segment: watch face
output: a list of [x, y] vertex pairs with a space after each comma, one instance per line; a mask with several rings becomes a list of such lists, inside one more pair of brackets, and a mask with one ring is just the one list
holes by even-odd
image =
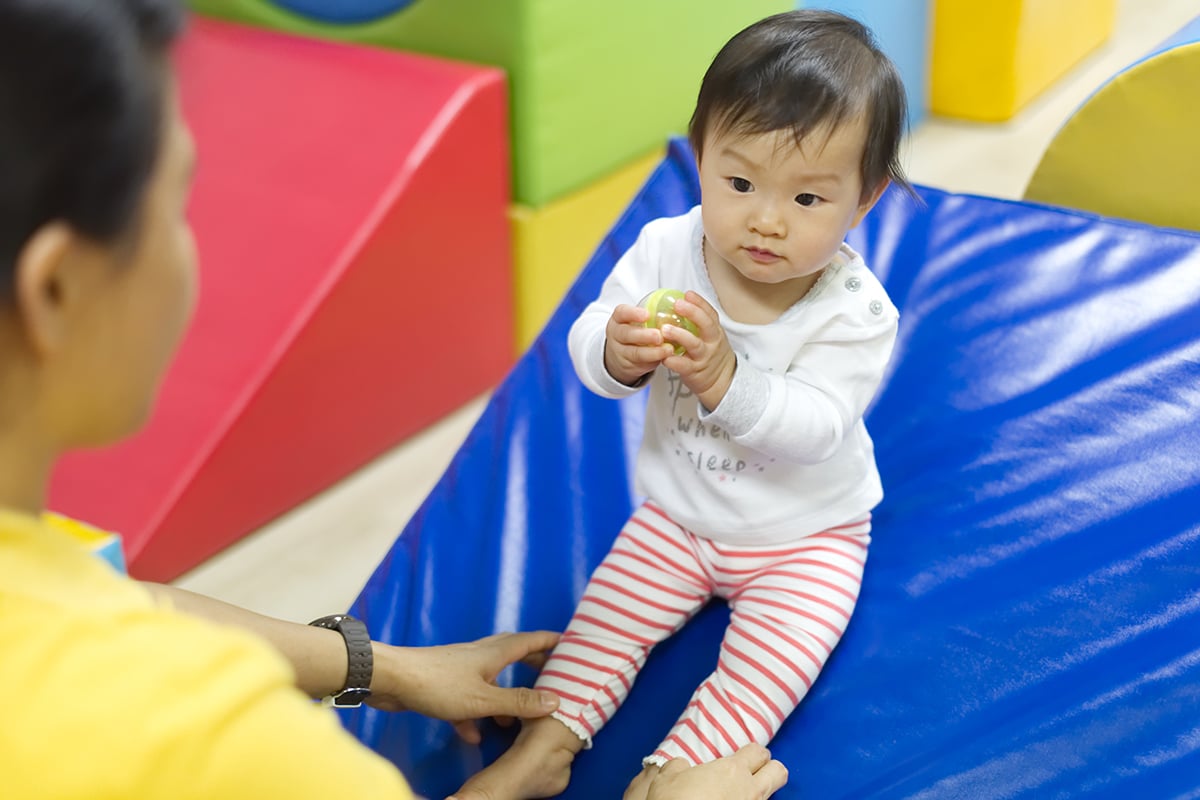
[[369, 689], [350, 688], [342, 691], [333, 697], [333, 706], [340, 708], [356, 708], [362, 705], [363, 701], [372, 694]]

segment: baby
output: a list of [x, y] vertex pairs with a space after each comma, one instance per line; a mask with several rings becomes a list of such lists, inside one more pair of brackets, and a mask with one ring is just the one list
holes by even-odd
[[[572, 760], [620, 707], [652, 647], [681, 628], [713, 595], [726, 599], [732, 613], [715, 670], [696, 691], [680, 718], [631, 783], [625, 798], [643, 798], [653, 773], [673, 758], [697, 764], [731, 754], [746, 743], [767, 743], [812, 686], [854, 611], [870, 540], [871, 511], [883, 495], [863, 415], [881, 380], [896, 338], [898, 312], [859, 255], [843, 242], [892, 181], [911, 191], [897, 163], [906, 110], [899, 74], [861, 24], [837, 14], [803, 9], [766, 18], [739, 33], [719, 52], [703, 80], [688, 133], [700, 175], [702, 204], [685, 215], [649, 222], [570, 332], [569, 348], [580, 379], [594, 392], [617, 399], [649, 387], [644, 436], [637, 464], [638, 487], [646, 496], [593, 576], [568, 628], [537, 683], [562, 698], [554, 717], [526, 722], [512, 749], [459, 790], [457, 800], [548, 797], [566, 788]], [[688, 289], [674, 311], [695, 325], [651, 327], [639, 300], [660, 287]]]

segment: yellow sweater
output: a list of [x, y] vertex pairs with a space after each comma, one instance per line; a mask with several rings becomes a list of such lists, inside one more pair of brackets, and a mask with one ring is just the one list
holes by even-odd
[[0, 511], [0, 712], [0, 797], [27, 800], [70, 798], [106, 799], [271, 798], [412, 798], [398, 771], [345, 734], [332, 712], [317, 707], [294, 688], [292, 671], [282, 657], [257, 638], [156, 606], [148, 592], [87, 552], [69, 533], [69, 523]]

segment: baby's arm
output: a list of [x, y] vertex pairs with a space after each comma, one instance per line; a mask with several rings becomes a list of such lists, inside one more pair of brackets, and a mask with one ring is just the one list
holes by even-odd
[[897, 332], [897, 317], [889, 316], [865, 325], [839, 324], [826, 329], [821, 337], [802, 346], [785, 375], [764, 372], [750, 364], [740, 362], [720, 405], [703, 417], [727, 430], [737, 442], [771, 456], [802, 463], [821, 463], [836, 454], [844, 438], [862, 417], [877, 390], [889, 360]]

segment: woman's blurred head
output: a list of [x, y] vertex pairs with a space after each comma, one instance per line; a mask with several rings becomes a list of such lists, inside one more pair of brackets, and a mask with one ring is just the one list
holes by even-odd
[[0, 0], [0, 177], [0, 296], [9, 298], [16, 256], [38, 228], [59, 219], [84, 235], [113, 242], [135, 226], [138, 205], [159, 152], [167, 90], [167, 54], [182, 28], [184, 16], [180, 5], [172, 0]]
[[0, 0], [0, 356], [0, 376], [8, 402], [0, 404], [0, 417], [21, 413], [56, 448], [103, 444], [127, 434], [142, 424], [189, 316], [195, 293], [195, 254], [185, 210], [193, 160], [192, 143], [180, 111], [168, 52], [183, 27], [184, 13], [176, 0]]

